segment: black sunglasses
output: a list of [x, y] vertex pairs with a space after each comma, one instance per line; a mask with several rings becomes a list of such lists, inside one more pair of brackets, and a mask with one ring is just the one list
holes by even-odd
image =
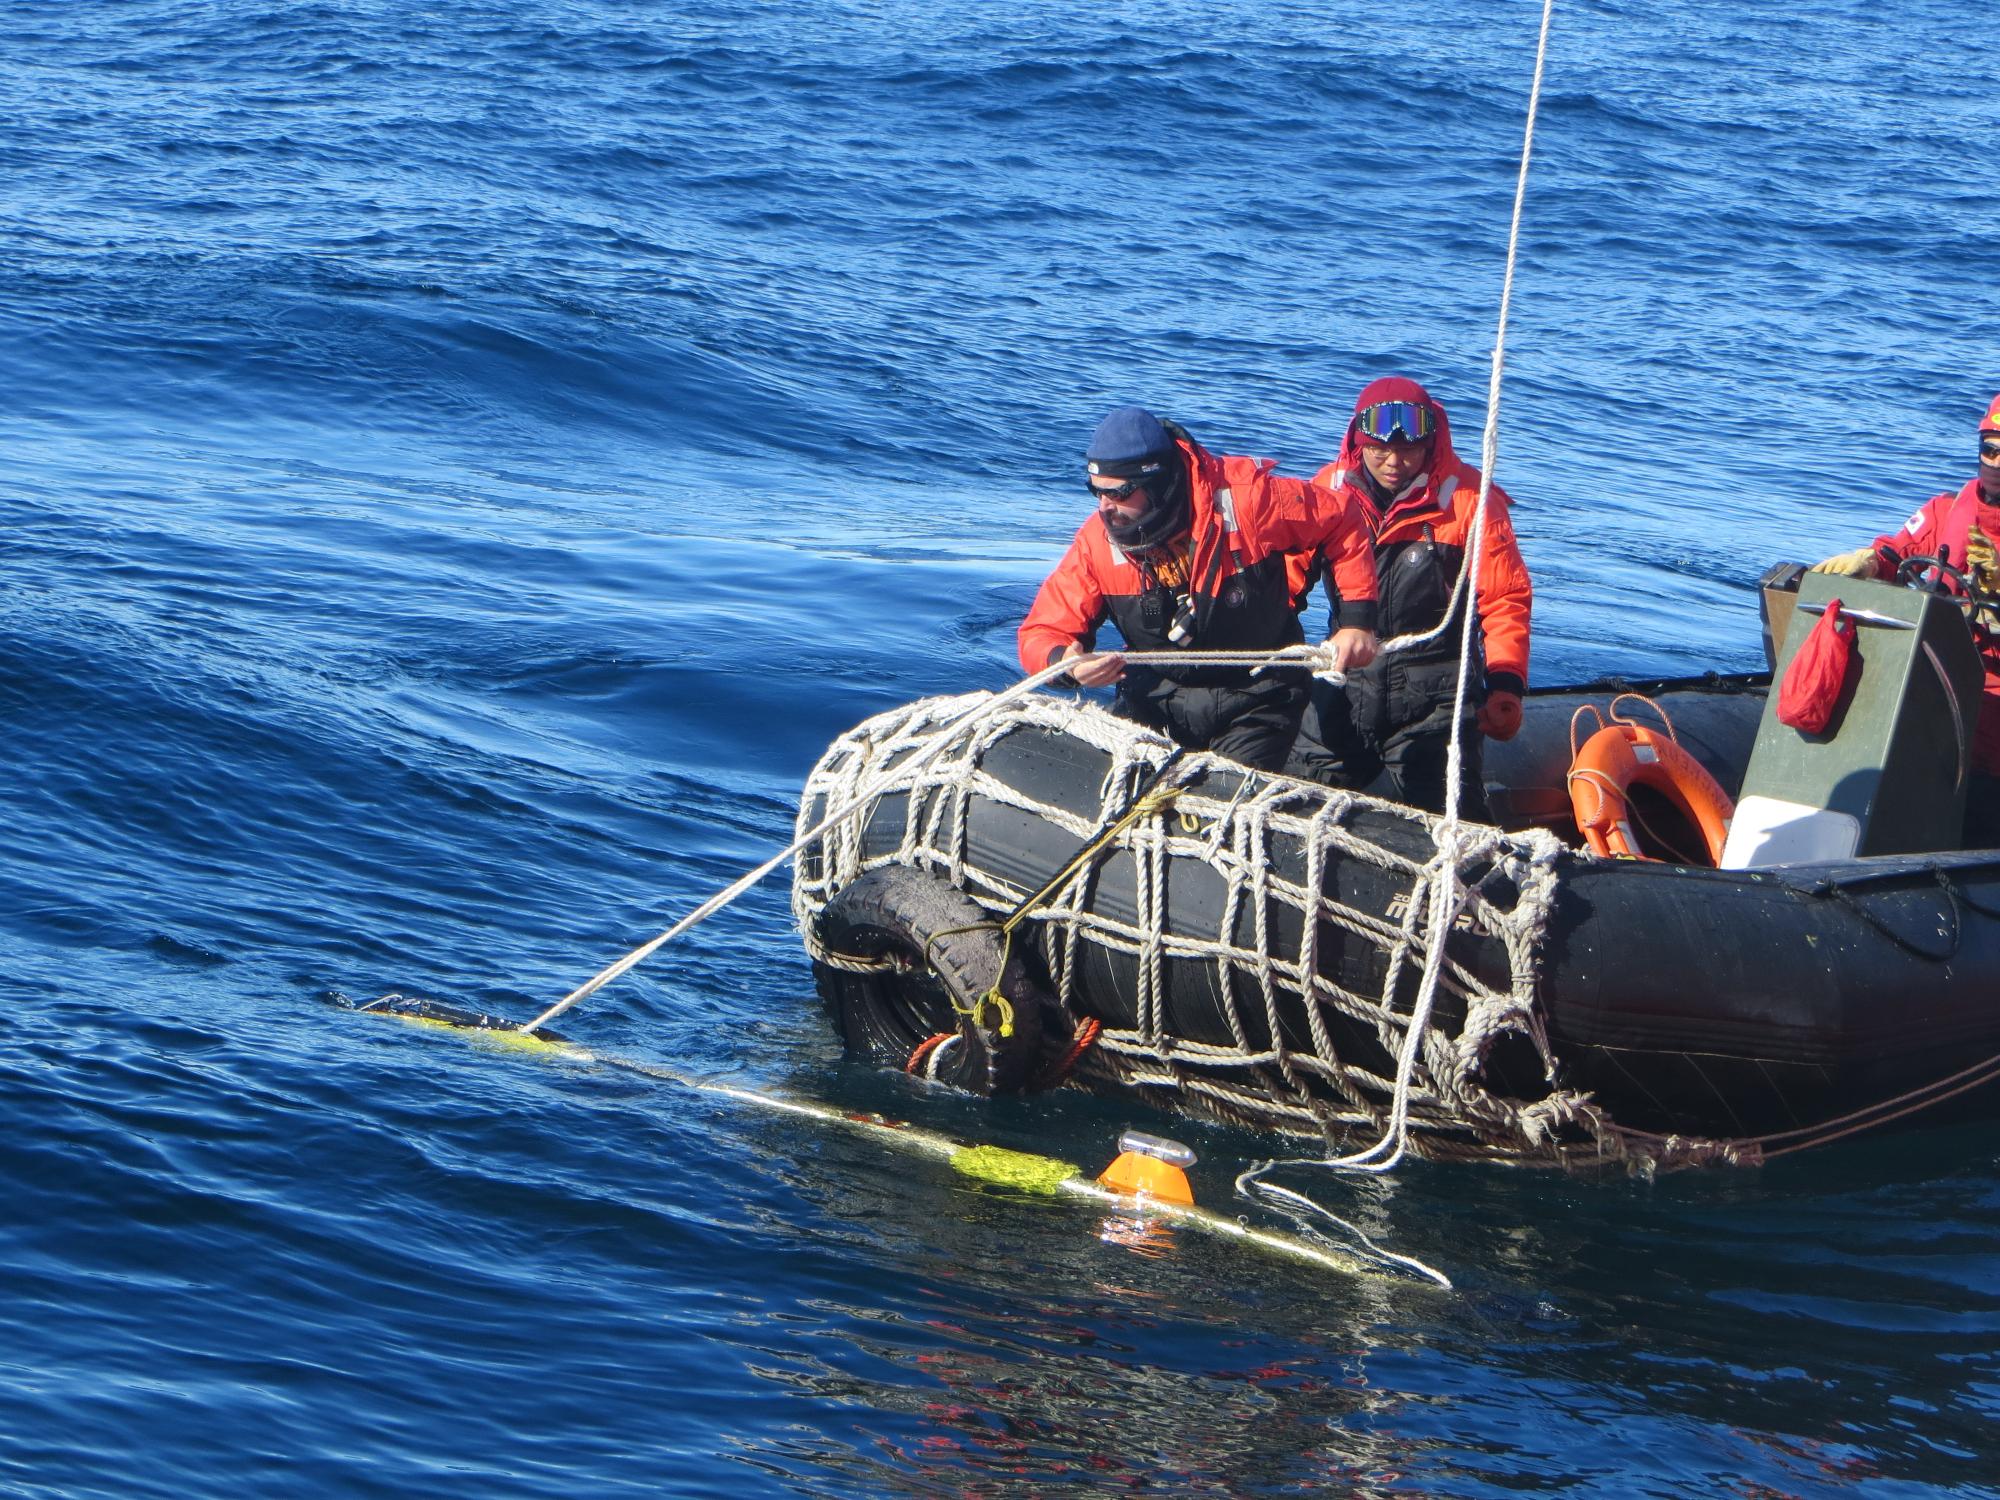
[[2000, 463], [2000, 436], [1990, 436], [1981, 438], [1979, 451], [1982, 460], [1991, 463]]
[[1100, 487], [1086, 477], [1086, 489], [1094, 499], [1123, 502], [1142, 490], [1148, 490], [1153, 477], [1141, 477], [1130, 479], [1116, 486]]

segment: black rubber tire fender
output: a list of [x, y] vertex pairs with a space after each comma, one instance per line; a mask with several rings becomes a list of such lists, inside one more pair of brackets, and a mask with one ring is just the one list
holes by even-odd
[[[820, 914], [819, 939], [827, 950], [860, 958], [896, 960], [896, 969], [862, 974], [816, 963], [818, 986], [849, 1053], [904, 1067], [919, 1044], [939, 1033], [952, 1034], [918, 1070], [926, 1077], [985, 1096], [1025, 1091], [1035, 1078], [1047, 992], [1034, 975], [1030, 945], [1023, 936], [1006, 953], [996, 920], [972, 899], [936, 875], [894, 865], [867, 872], [835, 894]], [[999, 974], [999, 992], [1012, 1006], [1010, 1033], [1003, 1036], [1000, 1007], [980, 1004]]]

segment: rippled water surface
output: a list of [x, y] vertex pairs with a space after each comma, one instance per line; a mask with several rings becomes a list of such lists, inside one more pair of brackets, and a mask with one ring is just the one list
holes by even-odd
[[[2000, 1494], [2000, 1174], [1987, 1130], [1930, 1131], [1856, 1142], [1760, 1172], [1609, 1184], [1423, 1164], [1321, 1195], [1384, 1243], [1447, 1269], [1459, 1290], [1323, 1275], [1184, 1234], [1135, 1244], [1086, 1207], [1013, 1197], [851, 1136], [662, 1082], [359, 1017], [340, 1003], [404, 989], [525, 1018], [785, 844], [804, 771], [842, 728], [910, 697], [1010, 681], [1013, 626], [1078, 517], [1077, 454], [1103, 409], [1133, 399], [1179, 416], [1209, 444], [1309, 471], [1331, 453], [1354, 390], [1389, 370], [1426, 378], [1477, 447], [1540, 7], [1452, 0], [1393, 13], [1350, 5], [744, 3], [0, 2], [0, 437], [8, 458], [0, 693], [11, 752], [0, 821], [0, 1202], [0, 1486], [24, 1496], [1225, 1493]], [[1755, 665], [1754, 580], [1770, 561], [1854, 547], [1969, 471], [1973, 417], [2000, 384], [1996, 53], [1961, 7], [1577, 2], [1557, 10], [1507, 340], [1498, 463], [1537, 582], [1536, 678]], [[1025, 1107], [936, 1097], [839, 1060], [777, 884], [762, 887], [576, 1011], [569, 1032], [602, 1051], [1097, 1162], [1130, 1118], [1080, 1096]], [[1218, 1207], [1254, 1137], [1166, 1121], [1205, 1153], [1198, 1187]]]

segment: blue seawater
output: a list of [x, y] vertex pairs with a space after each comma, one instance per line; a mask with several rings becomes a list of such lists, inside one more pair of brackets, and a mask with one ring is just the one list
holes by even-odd
[[[1179, 416], [1209, 444], [1308, 471], [1329, 455], [1358, 385], [1391, 370], [1426, 378], [1478, 449], [1540, 7], [1453, 0], [1392, 10], [1343, 4], [556, 0], [7, 0], [0, 4], [0, 450], [6, 454], [0, 692], [8, 748], [0, 851], [0, 1490], [21, 1496], [818, 1494], [1985, 1495], [2000, 1493], [2000, 1164], [1984, 1129], [1865, 1138], [1749, 1173], [1610, 1183], [1426, 1164], [1320, 1193], [1386, 1245], [1444, 1267], [1459, 1289], [1325, 1276], [1186, 1235], [1135, 1246], [1086, 1209], [979, 1187], [860, 1138], [613, 1069], [552, 1061], [356, 1015], [342, 1004], [401, 989], [526, 1018], [784, 845], [804, 771], [840, 730], [899, 701], [1011, 681], [1013, 626], [1080, 515], [1077, 454], [1104, 409], [1134, 399]], [[1507, 329], [1497, 460], [1538, 585], [1536, 677], [1755, 665], [1754, 580], [1768, 562], [1851, 548], [1970, 473], [1973, 418], [2000, 383], [1996, 52], [1962, 5], [1568, 0], [1557, 8]], [[1129, 1116], [1090, 1099], [984, 1107], [843, 1063], [814, 1000], [780, 877], [574, 1011], [569, 1033], [603, 1051], [1097, 1163]], [[1200, 1190], [1219, 1207], [1254, 1138], [1165, 1122], [1204, 1151]]]

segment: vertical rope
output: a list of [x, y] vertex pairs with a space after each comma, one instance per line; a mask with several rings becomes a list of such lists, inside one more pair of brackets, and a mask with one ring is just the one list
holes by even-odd
[[1461, 573], [1461, 586], [1474, 592], [1463, 617], [1459, 678], [1447, 764], [1446, 827], [1456, 834], [1462, 761], [1463, 717], [1467, 672], [1477, 623], [1476, 586], [1486, 538], [1484, 527], [1497, 459], [1497, 438], [1505, 358], [1505, 342], [1517, 263], [1519, 240], [1552, 19], [1554, 0], [1544, 1], [1506, 253], [1503, 281], [1490, 368], [1487, 408], [1481, 443], [1481, 483], [1471, 528], [1472, 542]]
[[[1388, 1172], [1402, 1159], [1408, 1139], [1411, 1082], [1431, 1016], [1449, 935], [1464, 898], [1458, 882], [1461, 851], [1460, 818], [1465, 699], [1477, 623], [1476, 582], [1484, 551], [1484, 527], [1497, 459], [1497, 436], [1505, 358], [1505, 343], [1532, 152], [1555, 0], [1544, 0], [1508, 238], [1481, 446], [1481, 485], [1471, 525], [1471, 542], [1453, 594], [1451, 609], [1464, 601], [1459, 666], [1446, 768], [1446, 799], [1442, 821], [1434, 834], [1438, 852], [1429, 869], [1428, 954], [1399, 1057], [1389, 1124], [1376, 1144], [1345, 1156], [1327, 1158], [1322, 1164], [1344, 1170]], [[1270, 1191], [1258, 1178], [1275, 1163], [1268, 1163], [1239, 1178], [1239, 1191], [1250, 1185]], [[1424, 635], [1391, 641], [1390, 648], [1436, 637], [1451, 618], [1450, 607], [1438, 627]]]

